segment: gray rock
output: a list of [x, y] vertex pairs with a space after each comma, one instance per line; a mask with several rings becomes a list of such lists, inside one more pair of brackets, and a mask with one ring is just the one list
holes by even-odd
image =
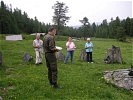
[[62, 52], [63, 51], [59, 51], [55, 53], [57, 54], [56, 55], [57, 61], [62, 60], [60, 61], [64, 61], [65, 56], [64, 55]]
[[85, 49], [82, 49], [80, 55], [80, 60], [85, 61], [87, 61], [87, 57]]
[[126, 89], [131, 90], [133, 89], [133, 76], [129, 76], [128, 73], [129, 73], [129, 69], [119, 69], [121, 70], [109, 71], [105, 71], [104, 74], [104, 78], [106, 81], [111, 83], [119, 87], [122, 87]]
[[23, 58], [23, 62], [28, 62], [33, 60], [33, 58], [30, 54], [26, 53], [24, 53]]
[[122, 59], [120, 47], [115, 47], [117, 46], [112, 45], [112, 48], [110, 48], [107, 50], [107, 54], [104, 59], [104, 62], [108, 64], [113, 63], [122, 63]]
[[0, 95], [0, 100], [2, 100], [2, 97]]

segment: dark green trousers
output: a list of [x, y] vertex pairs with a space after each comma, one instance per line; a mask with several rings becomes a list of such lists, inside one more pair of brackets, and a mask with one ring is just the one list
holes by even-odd
[[46, 65], [48, 69], [48, 79], [50, 84], [52, 85], [56, 85], [57, 83], [57, 60], [55, 54], [56, 53], [45, 53]]

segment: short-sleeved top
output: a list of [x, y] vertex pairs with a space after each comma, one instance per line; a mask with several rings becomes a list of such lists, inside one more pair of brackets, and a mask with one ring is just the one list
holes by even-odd
[[85, 44], [86, 52], [92, 52], [93, 50], [93, 43], [92, 42], [88, 43], [88, 42]]
[[69, 40], [66, 44], [67, 48], [67, 51], [71, 51], [75, 50], [75, 46], [74, 42], [69, 42]]
[[47, 53], [53, 53], [56, 52], [52, 49], [55, 49], [55, 43], [54, 36], [53, 36], [49, 34], [48, 34], [44, 36], [43, 43], [44, 52]]

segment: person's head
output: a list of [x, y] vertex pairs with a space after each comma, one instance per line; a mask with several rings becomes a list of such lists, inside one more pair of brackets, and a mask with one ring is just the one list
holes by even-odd
[[70, 43], [72, 41], [72, 37], [69, 37], [68, 40]]
[[40, 40], [38, 39], [40, 39], [40, 34], [38, 32], [36, 35], [36, 39]]
[[56, 33], [56, 28], [52, 27], [50, 27], [48, 31], [48, 33], [54, 36]]
[[90, 42], [92, 40], [89, 38], [87, 38], [87, 41]]

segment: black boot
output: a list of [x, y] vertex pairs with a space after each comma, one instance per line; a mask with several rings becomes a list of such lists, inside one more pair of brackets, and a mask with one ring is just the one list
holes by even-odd
[[57, 89], [61, 89], [60, 88], [58, 84], [53, 84], [53, 88]]

